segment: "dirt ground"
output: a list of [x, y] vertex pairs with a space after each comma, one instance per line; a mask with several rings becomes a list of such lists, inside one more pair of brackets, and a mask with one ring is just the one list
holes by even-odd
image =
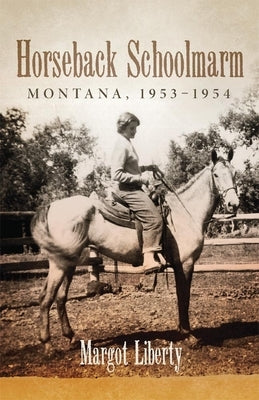
[[[118, 285], [120, 289], [117, 294], [108, 293], [98, 297], [86, 297], [88, 274], [79, 274], [75, 276], [71, 286], [67, 308], [71, 324], [80, 340], [92, 340], [92, 346], [99, 349], [103, 347], [117, 349], [117, 355], [122, 354], [122, 347], [126, 346], [127, 366], [117, 356], [114, 372], [108, 372], [106, 360], [103, 365], [81, 365], [81, 348], [70, 350], [68, 340], [62, 337], [55, 306], [50, 311], [52, 342], [56, 349], [55, 354], [49, 358], [44, 355], [42, 346], [38, 339], [39, 317], [38, 300], [45, 278], [39, 275], [22, 277], [16, 274], [10, 279], [1, 280], [0, 324], [1, 340], [0, 345], [1, 355], [0, 376], [84, 377], [129, 376], [137, 375], [157, 377], [183, 375], [187, 376], [225, 374], [252, 374], [259, 373], [259, 339], [258, 332], [259, 286], [259, 272], [204, 272], [194, 274], [191, 296], [190, 313], [190, 320], [194, 335], [199, 341], [196, 347], [190, 341], [179, 336], [177, 332], [177, 308], [175, 286], [173, 274], [159, 274], [156, 290], [152, 292], [153, 276], [146, 276], [140, 289], [140, 276], [120, 274], [116, 283], [112, 274], [102, 274], [100, 280], [111, 283], [113, 289]], [[136, 365], [136, 340], [139, 345], [139, 361], [144, 357], [148, 344], [153, 348], [167, 348], [171, 345], [174, 351], [172, 364], [168, 356], [163, 364], [158, 362], [146, 365]], [[180, 369], [176, 371], [176, 349], [181, 348]]]

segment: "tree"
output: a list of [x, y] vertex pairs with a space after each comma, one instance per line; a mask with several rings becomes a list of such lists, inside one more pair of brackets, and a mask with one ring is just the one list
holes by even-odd
[[27, 210], [31, 208], [32, 198], [30, 193], [31, 171], [30, 164], [27, 158], [26, 151], [26, 142], [22, 139], [22, 135], [26, 127], [26, 113], [21, 110], [16, 108], [8, 109], [5, 115], [0, 114], [0, 142], [1, 178], [0, 192], [1, 204], [1, 209], [6, 211], [15, 210]]
[[47, 167], [45, 173], [45, 183], [41, 186], [36, 194], [35, 201], [36, 205], [48, 204], [52, 201], [65, 197], [69, 197], [75, 193], [77, 189], [77, 180], [74, 172], [74, 168], [76, 163], [74, 161], [67, 152], [61, 152], [59, 153], [54, 153], [52, 156], [52, 161], [47, 161], [46, 164]]
[[97, 195], [101, 197], [105, 197], [108, 195], [110, 183], [111, 181], [111, 174], [110, 167], [108, 167], [103, 163], [98, 163], [93, 169], [85, 178], [82, 186], [80, 189], [80, 193], [84, 195], [89, 196], [92, 192], [96, 192]]
[[96, 138], [92, 137], [85, 125], [82, 125], [78, 128], [74, 127], [70, 120], [61, 121], [57, 117], [54, 121], [43, 126], [39, 125], [34, 128], [33, 137], [33, 141], [37, 143], [44, 155], [44, 148], [45, 150], [45, 155], [49, 157], [53, 153], [63, 151], [68, 152], [72, 155], [73, 159], [82, 155], [86, 155], [89, 157], [93, 157], [96, 144]]
[[238, 172], [237, 177], [237, 184], [239, 188], [240, 209], [245, 213], [254, 212], [258, 212], [259, 196], [259, 161], [253, 166], [248, 159], [245, 163], [245, 168], [244, 172]]
[[[259, 84], [248, 91], [247, 95], [241, 100], [236, 100], [232, 107], [225, 114], [220, 117], [218, 124], [211, 125], [208, 130], [207, 134], [199, 132], [194, 132], [184, 136], [184, 145], [180, 146], [173, 141], [170, 142], [169, 159], [166, 174], [167, 179], [177, 187], [186, 182], [194, 175], [200, 171], [204, 166], [209, 164], [211, 159], [211, 150], [214, 148], [221, 154], [229, 151], [230, 147], [244, 147], [249, 148], [250, 152], [253, 156], [250, 160], [246, 160], [244, 172], [238, 171], [237, 178], [237, 183], [240, 194], [240, 207], [243, 212], [258, 212], [258, 196], [259, 166], [258, 162], [253, 164], [252, 160], [257, 160], [256, 156], [259, 148], [259, 115], [256, 110], [259, 98]], [[231, 144], [222, 138], [222, 128], [236, 134]], [[218, 212], [223, 212], [219, 205]]]
[[36, 201], [36, 205], [48, 203], [56, 199], [69, 196], [78, 193], [78, 183], [76, 173], [76, 168], [81, 157], [90, 159], [94, 157], [94, 149], [96, 145], [96, 139], [89, 134], [89, 130], [83, 125], [78, 128], [73, 127], [71, 122], [68, 120], [62, 122], [57, 118], [52, 122], [43, 126], [36, 126], [32, 137], [28, 144], [28, 150], [31, 166], [34, 172], [34, 192]]
[[252, 89], [249, 90], [247, 95], [241, 100], [236, 100], [233, 105], [228, 112], [220, 117], [220, 123], [225, 129], [236, 133], [235, 143], [238, 145], [244, 145], [247, 147], [254, 146], [254, 151], [258, 151], [259, 147], [259, 115], [256, 111], [256, 107], [259, 97], [259, 84]]
[[26, 113], [19, 109], [14, 108], [8, 109], [5, 115], [0, 114], [0, 164], [1, 168], [8, 163], [9, 159], [15, 156], [19, 150], [23, 148], [24, 142], [21, 136], [25, 128]]
[[211, 162], [211, 150], [214, 148], [223, 151], [228, 151], [230, 146], [226, 141], [221, 138], [218, 128], [214, 125], [210, 125], [207, 135], [201, 132], [194, 132], [188, 135], [185, 135], [185, 143], [183, 147], [179, 146], [173, 141], [170, 142], [169, 159], [166, 176], [173, 184], [177, 187], [186, 182], [203, 168]]
[[175, 141], [171, 140], [169, 146], [168, 163], [166, 169], [166, 176], [167, 178], [173, 185], [177, 187], [181, 185], [183, 183], [187, 181], [187, 174], [186, 170], [187, 162], [188, 162], [183, 150]]
[[0, 190], [2, 210], [32, 210], [42, 203], [48, 203], [56, 199], [72, 195], [79, 192], [76, 168], [80, 159], [95, 159], [95, 154], [96, 138], [91, 136], [87, 128], [83, 125], [76, 129], [69, 120], [62, 122], [57, 118], [52, 122], [43, 126], [39, 125], [35, 127], [32, 137], [28, 140], [24, 140], [22, 136], [26, 129], [26, 113], [19, 109], [14, 108], [7, 110], [6, 115], [0, 114], [1, 174], [1, 185]]
[[258, 105], [259, 97], [259, 84], [250, 89], [244, 98], [236, 101], [228, 112], [220, 117], [220, 124], [227, 130], [236, 133], [233, 144], [238, 147], [249, 149], [250, 154], [250, 158], [245, 161], [245, 168], [243, 172], [238, 171], [237, 178], [237, 184], [239, 188], [240, 196], [240, 207], [243, 212], [258, 212], [259, 170], [259, 165], [257, 156], [259, 148], [259, 115], [256, 110]]

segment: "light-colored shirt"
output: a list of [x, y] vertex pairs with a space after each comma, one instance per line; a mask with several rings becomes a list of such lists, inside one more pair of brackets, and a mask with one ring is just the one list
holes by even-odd
[[135, 184], [139, 186], [142, 186], [141, 174], [145, 169], [145, 167], [139, 165], [139, 159], [135, 149], [130, 140], [126, 138], [122, 135], [118, 133], [118, 138], [115, 144], [114, 149], [112, 154], [111, 167], [111, 175], [113, 180], [125, 184]]

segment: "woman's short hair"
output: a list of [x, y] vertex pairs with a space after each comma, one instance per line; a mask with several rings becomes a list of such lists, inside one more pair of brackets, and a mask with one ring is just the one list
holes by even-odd
[[127, 126], [133, 121], [137, 123], [137, 125], [140, 125], [140, 121], [139, 120], [134, 114], [128, 112], [124, 112], [126, 113], [121, 114], [117, 122], [117, 129], [118, 133], [123, 133]]

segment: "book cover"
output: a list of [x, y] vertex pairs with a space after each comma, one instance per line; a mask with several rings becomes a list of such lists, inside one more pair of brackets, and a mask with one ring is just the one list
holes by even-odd
[[[153, 186], [162, 179], [163, 189], [178, 198], [176, 189], [192, 187], [202, 168], [228, 158], [242, 183], [240, 194], [232, 181], [219, 192], [224, 206], [230, 205], [230, 213], [235, 215], [236, 195], [240, 195], [239, 204], [242, 214], [256, 213], [255, 175], [258, 162], [258, 3], [254, 0], [241, 1], [167, 0], [111, 0], [45, 0], [1, 0], [1, 89], [2, 193], [2, 212], [34, 212], [38, 205], [73, 195], [109, 196], [110, 170], [114, 145], [118, 136], [117, 123], [119, 116], [128, 111], [139, 119], [136, 137], [132, 140], [141, 165], [157, 165], [164, 175], [153, 176], [150, 171], [143, 173]], [[254, 399], [258, 388], [258, 325], [256, 311], [258, 307], [258, 239], [251, 239], [258, 231], [256, 216], [253, 223], [235, 220], [222, 226], [208, 225], [206, 241], [215, 238], [217, 228], [221, 238], [246, 238], [241, 246], [223, 246], [205, 247], [194, 271], [189, 314], [193, 336], [180, 335], [177, 330], [178, 321], [177, 294], [173, 272], [146, 276], [136, 267], [117, 264], [104, 258], [105, 269], [100, 278], [106, 292], [91, 297], [87, 291], [90, 277], [96, 283], [98, 272], [81, 264], [71, 284], [67, 305], [69, 319], [79, 341], [79, 347], [70, 349], [68, 340], [62, 334], [57, 314], [60, 304], [50, 309], [50, 329], [54, 353], [44, 355], [44, 346], [39, 339], [39, 296], [46, 278], [42, 270], [30, 275], [1, 279], [1, 398], [6, 399], [55, 398], [70, 399], [149, 399], [193, 398]], [[182, 240], [187, 247], [194, 240], [192, 222], [180, 217], [182, 208], [190, 215], [187, 196], [173, 206], [172, 231], [182, 224]], [[77, 202], [66, 205], [53, 222], [56, 230], [63, 223], [79, 216], [82, 204]], [[202, 214], [207, 188], [197, 192], [191, 220]], [[132, 236], [122, 228], [114, 237], [112, 231], [103, 232], [105, 244], [111, 233], [111, 247]], [[29, 245], [24, 247], [28, 255], [18, 255], [30, 261], [45, 262]], [[212, 272], [212, 265], [224, 270], [226, 262], [233, 268], [224, 272]], [[3, 254], [1, 263], [6, 264], [12, 256]], [[20, 236], [28, 235], [26, 224]], [[119, 274], [124, 269], [128, 268], [128, 274]], [[251, 267], [244, 273], [245, 264]]]

